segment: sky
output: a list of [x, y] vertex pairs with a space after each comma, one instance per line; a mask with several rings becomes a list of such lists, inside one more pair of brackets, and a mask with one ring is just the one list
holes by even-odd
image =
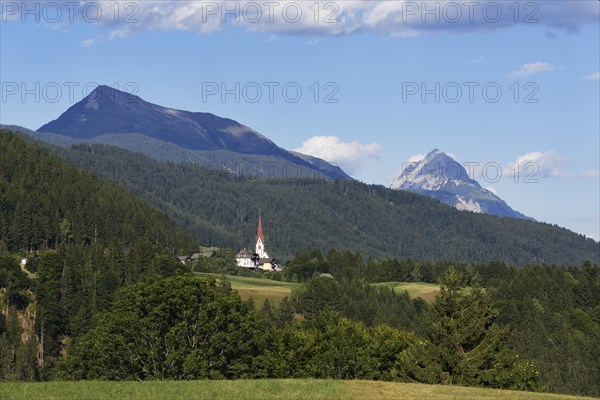
[[35, 129], [54, 119], [101, 83], [138, 95], [145, 100], [172, 108], [215, 113], [249, 126], [285, 148], [310, 154], [335, 163], [358, 180], [388, 186], [408, 160], [415, 160], [437, 147], [465, 165], [472, 165], [473, 177], [517, 210], [540, 221], [555, 224], [600, 240], [600, 1], [336, 1], [0, 1], [0, 122]]

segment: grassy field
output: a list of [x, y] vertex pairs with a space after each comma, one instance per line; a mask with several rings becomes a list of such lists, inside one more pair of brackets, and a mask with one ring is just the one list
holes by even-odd
[[581, 397], [458, 387], [363, 381], [301, 380], [239, 380], [237, 381], [176, 381], [120, 382], [86, 381], [74, 382], [20, 383], [0, 383], [0, 399], [7, 400], [75, 400], [185, 400], [189, 399], [224, 400], [401, 400], [526, 400], [551, 400], [586, 399]]
[[[270, 302], [277, 304], [282, 301], [285, 297], [290, 297], [292, 290], [299, 284], [287, 282], [279, 282], [274, 280], [226, 275], [226, 279], [231, 283], [232, 288], [238, 292], [241, 298], [246, 300], [251, 297], [257, 306], [261, 307], [267, 297]], [[197, 273], [198, 276], [220, 279], [223, 275], [207, 273]]]
[[393, 288], [396, 292], [408, 291], [409, 295], [413, 298], [419, 297], [428, 302], [432, 302], [436, 294], [439, 290], [439, 286], [434, 284], [426, 283], [404, 282], [397, 282], [386, 282], [374, 284], [376, 286], [384, 286]]
[[[277, 304], [286, 297], [290, 297], [292, 290], [299, 284], [287, 282], [282, 282], [266, 279], [225, 275], [226, 279], [231, 283], [233, 289], [237, 291], [242, 299], [247, 299], [252, 297], [256, 305], [261, 307], [267, 297], [271, 303], [272, 302]], [[384, 282], [373, 285], [390, 287], [398, 292], [407, 291], [412, 298], [419, 297], [428, 302], [433, 301], [435, 294], [440, 290], [438, 285], [426, 283], [402, 282]], [[224, 275], [209, 273], [195, 273], [199, 276], [219, 279]]]

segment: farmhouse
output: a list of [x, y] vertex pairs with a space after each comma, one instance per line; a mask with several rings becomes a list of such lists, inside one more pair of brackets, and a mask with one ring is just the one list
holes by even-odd
[[178, 256], [179, 261], [184, 264], [193, 264], [197, 262], [201, 257], [206, 257], [204, 258], [211, 257], [212, 255], [214, 250], [213, 249], [215, 248], [207, 248], [210, 250], [206, 250], [199, 253], [195, 253], [191, 255]]

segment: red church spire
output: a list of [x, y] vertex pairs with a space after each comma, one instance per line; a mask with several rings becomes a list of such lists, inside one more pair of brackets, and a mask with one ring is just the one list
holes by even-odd
[[261, 218], [260, 210], [259, 209], [258, 224], [257, 239], [258, 241], [259, 237], [264, 244], [264, 237], [262, 225]]

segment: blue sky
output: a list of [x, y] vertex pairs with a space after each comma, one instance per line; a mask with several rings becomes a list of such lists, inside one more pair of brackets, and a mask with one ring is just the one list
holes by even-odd
[[[301, 150], [339, 164], [360, 181], [388, 185], [399, 173], [403, 162], [436, 148], [452, 154], [459, 161], [502, 168], [501, 180], [482, 177], [478, 167], [475, 178], [485, 187], [491, 187], [513, 208], [539, 220], [563, 226], [599, 240], [600, 234], [600, 26], [600, 1], [477, 2], [421, 1], [357, 1], [321, 2], [257, 2], [163, 1], [79, 2], [29, 2], [27, 15], [22, 2], [2, 1], [0, 76], [2, 83], [1, 122], [35, 129], [57, 117], [98, 82], [135, 93], [149, 101], [174, 108], [210, 112], [236, 120], [257, 130], [284, 148]], [[514, 172], [516, 162], [536, 165], [532, 183], [523, 182], [527, 171]], [[222, 97], [222, 88], [233, 91]]]

